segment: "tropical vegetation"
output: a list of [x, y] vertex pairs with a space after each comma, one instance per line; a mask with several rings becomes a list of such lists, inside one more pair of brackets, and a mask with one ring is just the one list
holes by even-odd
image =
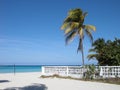
[[83, 77], [85, 80], [92, 79], [90, 80], [94, 79], [96, 71], [95, 69], [96, 69], [95, 65], [87, 65], [85, 66], [86, 72], [84, 72], [84, 75]]
[[91, 25], [86, 25], [84, 24], [85, 18], [86, 17], [88, 13], [87, 12], [83, 12], [81, 9], [77, 8], [75, 9], [73, 9], [69, 11], [68, 15], [65, 19], [61, 28], [63, 30], [64, 30], [65, 35], [66, 39], [66, 44], [67, 44], [74, 39], [75, 36], [78, 36], [79, 38], [79, 44], [77, 49], [77, 53], [79, 51], [81, 51], [82, 55], [82, 61], [84, 67], [84, 56], [83, 45], [83, 41], [85, 33], [89, 36], [92, 41], [93, 39], [91, 32], [92, 30], [94, 31], [96, 30], [95, 26]]
[[120, 64], [120, 39], [116, 38], [115, 39], [114, 41], [108, 40], [106, 41], [102, 38], [100, 38], [95, 41], [94, 42], [92, 45], [92, 48], [89, 50], [90, 54], [88, 55], [88, 59], [94, 59], [98, 61], [98, 64], [104, 66], [102, 65], [115, 66], [119, 66]]

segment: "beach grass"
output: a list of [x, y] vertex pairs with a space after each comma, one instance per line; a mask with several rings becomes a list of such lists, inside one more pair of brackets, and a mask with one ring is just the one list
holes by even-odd
[[120, 78], [103, 78], [95, 79], [91, 79], [79, 78], [75, 78], [68, 76], [61, 76], [57, 74], [53, 74], [55, 75], [48, 75], [50, 76], [42, 75], [39, 77], [44, 78], [55, 78], [68, 79], [77, 80], [86, 81], [97, 82], [104, 83], [115, 84], [120, 85]]

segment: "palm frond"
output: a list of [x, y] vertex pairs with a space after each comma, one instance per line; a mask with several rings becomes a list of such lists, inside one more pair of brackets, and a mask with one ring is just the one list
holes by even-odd
[[68, 23], [72, 21], [72, 19], [69, 15], [66, 19], [65, 17], [64, 23]]
[[93, 37], [90, 31], [91, 30], [85, 29], [86, 34], [87, 34], [92, 42], [93, 44]]
[[66, 41], [65, 39], [66, 43], [67, 44], [71, 41], [72, 41], [75, 36], [76, 36], [77, 32], [75, 31], [72, 32], [68, 35], [66, 35]]
[[89, 49], [89, 52], [96, 52], [96, 49], [92, 48], [93, 49]]
[[92, 59], [96, 59], [97, 54], [90, 54], [87, 56], [88, 60]]
[[96, 27], [92, 25], [84, 25], [84, 29], [96, 31]]
[[79, 22], [80, 18], [80, 16], [82, 16], [83, 11], [82, 10], [77, 8], [78, 9], [73, 9], [69, 11], [68, 16], [65, 20], [64, 22]]
[[72, 22], [69, 27], [69, 29], [68, 27], [65, 31], [65, 35], [69, 35], [72, 31], [77, 31], [77, 29], [79, 25], [80, 24], [76, 22]]
[[70, 32], [74, 30], [73, 29], [69, 27], [69, 28], [66, 29], [64, 33], [66, 34], [64, 35], [68, 35], [70, 33], [72, 33]]
[[77, 29], [79, 27], [79, 23], [77, 22], [72, 22], [71, 24], [70, 22], [70, 27], [73, 29]]
[[78, 16], [82, 15], [83, 11], [81, 9], [77, 8], [75, 9], [73, 9], [69, 11], [68, 15], [71, 16]]
[[69, 27], [69, 23], [63, 23], [62, 27], [61, 25], [61, 30], [65, 30], [66, 29]]

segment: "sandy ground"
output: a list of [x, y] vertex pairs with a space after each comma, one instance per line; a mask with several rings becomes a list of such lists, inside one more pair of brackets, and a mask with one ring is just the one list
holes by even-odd
[[108, 84], [103, 83], [91, 82], [83, 81], [71, 80], [67, 79], [51, 78], [45, 78], [47, 79], [40, 78], [40, 73], [38, 72], [34, 72], [36, 73], [18, 73], [15, 75], [11, 73], [12, 74], [0, 74], [0, 90], [120, 90], [120, 85]]

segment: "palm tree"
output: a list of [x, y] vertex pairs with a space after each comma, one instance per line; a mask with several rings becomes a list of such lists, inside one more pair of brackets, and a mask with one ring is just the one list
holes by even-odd
[[67, 44], [72, 40], [73, 40], [74, 37], [77, 36], [79, 37], [79, 44], [77, 49], [77, 53], [79, 51], [81, 51], [82, 55], [82, 63], [84, 67], [84, 56], [83, 45], [84, 33], [85, 33], [89, 36], [91, 40], [93, 40], [92, 33], [91, 35], [91, 30], [95, 31], [96, 30], [95, 26], [91, 25], [84, 25], [84, 20], [87, 14], [87, 12], [83, 12], [81, 9], [77, 8], [75, 9], [73, 9], [69, 11], [68, 15], [65, 19], [61, 28], [63, 31], [64, 29], [64, 31], [66, 38], [66, 44]]
[[114, 41], [108, 40], [106, 41], [102, 38], [97, 39], [94, 43], [93, 41], [92, 48], [88, 51], [91, 53], [87, 56], [89, 60], [92, 59], [93, 59], [97, 60], [99, 65], [107, 65], [112, 66], [110, 65], [114, 66], [112, 65], [118, 65], [116, 66], [120, 65], [120, 39], [115, 38], [115, 40]]
[[92, 47], [94, 47], [89, 50], [90, 54], [86, 57], [90, 60], [90, 59], [94, 59], [98, 60], [100, 66], [103, 62], [104, 63], [103, 59], [104, 61], [104, 59], [100, 57], [103, 56], [104, 52], [105, 51], [106, 52], [104, 49], [103, 47], [105, 47], [105, 43], [106, 44], [104, 39], [102, 38], [97, 39], [94, 43], [93, 41]]
[[106, 46], [106, 43], [104, 39], [102, 38], [97, 39], [94, 43], [93, 41], [92, 47], [89, 51], [90, 54], [86, 57], [90, 60], [93, 59], [97, 60], [99, 65], [104, 65], [106, 61], [104, 57], [105, 56], [106, 48], [105, 50]]

